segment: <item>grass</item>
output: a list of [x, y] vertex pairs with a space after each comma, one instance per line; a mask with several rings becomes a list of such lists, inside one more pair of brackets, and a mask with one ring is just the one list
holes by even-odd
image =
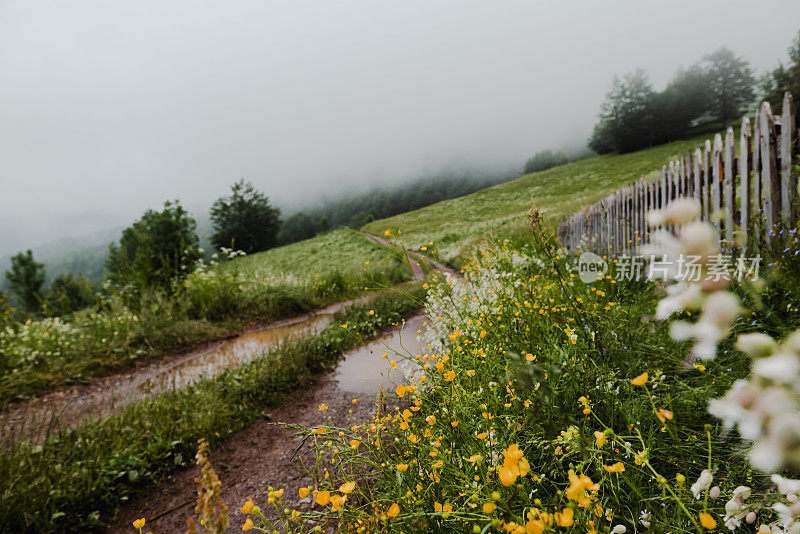
[[[340, 312], [329, 327], [316, 336], [287, 342], [244, 366], [227, 371], [216, 378], [202, 381], [190, 387], [130, 406], [123, 412], [101, 421], [50, 437], [40, 446], [0, 442], [0, 532], [18, 532], [87, 531], [99, 528], [104, 520], [112, 517], [119, 506], [134, 495], [152, 488], [178, 466], [188, 465], [194, 456], [198, 439], [204, 437], [214, 444], [246, 427], [260, 415], [264, 407], [280, 402], [282, 393], [306, 384], [315, 373], [335, 366], [342, 352], [371, 338], [418, 310], [420, 293], [416, 289], [409, 294], [387, 291], [378, 294], [365, 304]], [[344, 321], [351, 327], [341, 328]]]
[[428, 247], [435, 250], [443, 260], [458, 265], [462, 263], [470, 246], [491, 231], [506, 238], [518, 235], [524, 230], [522, 214], [529, 209], [531, 199], [545, 211], [546, 223], [554, 227], [559, 219], [597, 201], [622, 186], [642, 177], [653, 177], [660, 173], [661, 167], [671, 158], [687, 152], [702, 143], [709, 136], [705, 135], [693, 139], [675, 142], [624, 155], [607, 155], [592, 157], [544, 171], [526, 175], [516, 180], [485, 189], [466, 196], [441, 202], [418, 210], [369, 223], [362, 229], [379, 236], [388, 228], [401, 229], [403, 243], [410, 248]]
[[363, 293], [367, 287], [386, 287], [410, 278], [410, 270], [391, 249], [374, 244], [353, 230], [337, 230], [291, 245], [201, 268], [190, 276], [184, 285], [168, 295], [160, 292], [147, 293], [131, 310], [124, 299], [111, 296], [95, 309], [85, 310], [66, 318], [33, 320], [23, 324], [10, 324], [0, 331], [0, 405], [22, 397], [36, 395], [58, 386], [91, 379], [128, 366], [139, 360], [194, 347], [206, 342], [235, 335], [254, 322], [264, 322], [298, 315]]
[[[644, 281], [616, 281], [613, 264], [608, 278], [586, 285], [567, 269], [572, 258], [561, 255], [551, 238], [539, 235], [532, 240], [494, 244], [466, 266], [467, 277], [463, 285], [441, 282], [431, 287], [426, 308], [431, 319], [426, 336], [429, 343], [424, 355], [392, 355], [393, 359], [405, 358], [413, 369], [411, 386], [397, 385], [400, 407], [395, 413], [380, 414], [361, 427], [333, 429], [322, 436], [314, 427], [305, 430], [309, 443], [317, 443], [318, 462], [311, 491], [322, 511], [296, 511], [303, 521], [291, 522], [293, 532], [310, 531], [316, 526], [347, 532], [604, 533], [619, 525], [629, 532], [699, 533], [722, 524], [727, 503], [738, 485], [754, 489], [747, 506], [763, 502], [755, 524], [743, 532], [776, 519], [769, 505], [776, 500], [767, 476], [752, 469], [743, 458], [746, 445], [707, 412], [708, 400], [720, 397], [735, 381], [749, 375], [751, 360], [732, 345], [736, 335], [760, 329], [780, 338], [800, 326], [795, 307], [800, 300], [800, 261], [795, 256], [796, 242], [787, 253], [779, 253], [762, 286], [736, 285], [733, 289], [749, 303], [749, 313], [734, 323], [732, 335], [721, 344], [715, 359], [687, 365], [688, 345], [671, 339], [668, 324], [653, 321], [654, 308], [663, 295], [660, 285]], [[690, 488], [704, 469], [712, 470], [714, 481], [695, 498]], [[257, 530], [272, 532], [264, 516], [255, 516]], [[709, 486], [719, 485], [721, 497], [709, 497]], [[282, 510], [287, 502], [275, 499], [275, 507]], [[363, 445], [355, 449], [348, 445], [352, 439]]]

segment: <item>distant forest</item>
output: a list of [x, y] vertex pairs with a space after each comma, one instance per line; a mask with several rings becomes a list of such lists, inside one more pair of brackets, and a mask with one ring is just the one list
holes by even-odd
[[421, 208], [441, 201], [466, 195], [484, 188], [518, 178], [521, 174], [517, 169], [491, 172], [465, 171], [439, 174], [390, 187], [376, 187], [368, 191], [325, 203], [321, 206], [304, 209], [293, 213], [284, 220], [278, 235], [278, 243], [284, 245], [305, 239], [334, 228], [346, 226], [357, 229], [373, 220], [380, 219]]

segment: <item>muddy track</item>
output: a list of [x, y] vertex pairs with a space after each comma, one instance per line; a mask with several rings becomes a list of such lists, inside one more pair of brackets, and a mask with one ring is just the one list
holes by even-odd
[[[325, 308], [294, 317], [255, 327], [238, 336], [208, 344], [190, 351], [163, 356], [122, 372], [95, 379], [88, 384], [77, 384], [58, 389], [42, 396], [12, 403], [0, 413], [0, 429], [14, 441], [25, 440], [40, 442], [47, 436], [60, 430], [74, 428], [87, 421], [99, 419], [119, 411], [133, 402], [187, 386], [203, 377], [218, 374], [228, 368], [243, 364], [270, 346], [292, 337], [313, 334], [326, 326], [335, 312], [368, 301], [370, 294], [361, 297], [333, 304]], [[407, 257], [414, 281], [423, 281], [427, 275], [421, 264], [427, 263], [434, 268], [454, 273], [454, 270], [418, 253], [407, 251]], [[383, 246], [392, 247], [387, 240], [368, 234], [361, 234], [370, 241]]]

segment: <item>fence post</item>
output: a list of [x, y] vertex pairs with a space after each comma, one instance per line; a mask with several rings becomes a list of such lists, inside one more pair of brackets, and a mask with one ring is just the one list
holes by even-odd
[[740, 178], [740, 217], [739, 222], [742, 236], [741, 243], [742, 254], [746, 251], [749, 234], [749, 227], [751, 216], [750, 174], [751, 150], [750, 146], [751, 142], [750, 122], [748, 118], [743, 117], [740, 138], [739, 174]]
[[709, 140], [706, 140], [704, 145], [703, 162], [703, 173], [704, 177], [703, 184], [703, 191], [702, 195], [703, 201], [703, 212], [705, 216], [703, 220], [707, 222], [711, 221], [711, 210], [713, 210], [713, 204], [711, 201], [712, 182], [711, 169], [711, 145]]
[[713, 186], [712, 190], [713, 202], [713, 212], [714, 226], [716, 230], [717, 239], [721, 239], [721, 228], [720, 219], [722, 204], [721, 192], [722, 172], [722, 156], [723, 148], [722, 139], [720, 134], [716, 134], [714, 138], [713, 153], [713, 159], [712, 163], [713, 167]]
[[[703, 183], [701, 173], [701, 167], [702, 153], [699, 147], [697, 147], [694, 152], [693, 165], [693, 177], [694, 187], [693, 194], [694, 198], [698, 200], [698, 202], [702, 202], [702, 185]], [[702, 203], [701, 208], [702, 210]]]
[[766, 240], [769, 244], [778, 220], [778, 212], [780, 205], [780, 182], [776, 167], [775, 132], [774, 121], [769, 103], [764, 102], [761, 108], [760, 126], [761, 136], [760, 142], [761, 154], [762, 183], [764, 191], [764, 207], [766, 226]]
[[734, 213], [736, 209], [734, 185], [735, 184], [734, 171], [735, 148], [734, 143], [734, 133], [733, 128], [729, 126], [725, 136], [724, 173], [723, 192], [724, 201], [725, 223], [725, 238], [728, 242], [730, 247], [733, 242], [734, 236]]
[[781, 117], [781, 134], [779, 150], [781, 162], [781, 198], [782, 202], [781, 213], [784, 225], [788, 229], [793, 227], [794, 223], [793, 217], [796, 210], [797, 184], [792, 178], [793, 161], [792, 154], [792, 138], [794, 131], [794, 113], [791, 93], [785, 92]]

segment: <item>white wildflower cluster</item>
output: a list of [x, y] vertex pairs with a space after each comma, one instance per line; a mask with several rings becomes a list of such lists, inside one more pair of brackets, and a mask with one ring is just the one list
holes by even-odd
[[[787, 479], [777, 474], [783, 469], [800, 469], [800, 330], [779, 342], [760, 332], [739, 335], [736, 347], [752, 359], [752, 374], [747, 380], [738, 380], [722, 398], [710, 400], [709, 413], [721, 419], [727, 428], [737, 427], [743, 439], [753, 442], [748, 458], [753, 467], [763, 472], [772, 474], [772, 480], [782, 498], [770, 506], [779, 518], [774, 525], [762, 525], [758, 532], [789, 534], [800, 534], [800, 480]], [[726, 290], [729, 280], [721, 280], [675, 283], [667, 287], [668, 296], [658, 304], [657, 317], [663, 320], [682, 310], [702, 311], [695, 323], [676, 322], [671, 325], [672, 337], [679, 340], [695, 339], [692, 356], [709, 359], [716, 355], [717, 344], [729, 334], [731, 324], [743, 312], [739, 298]], [[665, 231], [658, 231], [655, 242], [663, 254], [688, 254], [700, 256], [703, 268], [707, 268], [709, 257], [719, 254], [711, 225], [696, 221], [700, 208], [695, 200], [681, 199], [649, 216], [650, 223], [656, 225], [673, 225], [676, 229], [675, 235]], [[757, 503], [748, 507], [745, 503], [752, 493], [748, 486], [738, 486], [725, 507], [724, 525], [734, 531], [744, 522], [753, 523], [756, 519], [755, 510], [765, 505]], [[709, 488], [714, 476], [705, 470], [690, 489], [696, 498]]]
[[[656, 312], [656, 319], [664, 320], [681, 311], [701, 311], [700, 319], [696, 322], [676, 321], [671, 326], [672, 337], [678, 340], [696, 340], [690, 352], [695, 358], [710, 359], [715, 357], [718, 343], [729, 333], [731, 324], [742, 312], [738, 297], [725, 290], [731, 280], [723, 278], [717, 279], [702, 276], [696, 281], [687, 281], [680, 271], [681, 263], [672, 263], [669, 268], [662, 271], [668, 283], [667, 297], [659, 303]], [[666, 257], [697, 257], [696, 267], [705, 272], [710, 268], [712, 258], [720, 254], [720, 250], [715, 241], [715, 232], [711, 225], [696, 220], [700, 212], [700, 204], [696, 199], [684, 198], [675, 201], [663, 209], [650, 213], [649, 220], [652, 225], [673, 225], [676, 229], [675, 234], [665, 229], [655, 231], [652, 244], [645, 247], [645, 252]]]

